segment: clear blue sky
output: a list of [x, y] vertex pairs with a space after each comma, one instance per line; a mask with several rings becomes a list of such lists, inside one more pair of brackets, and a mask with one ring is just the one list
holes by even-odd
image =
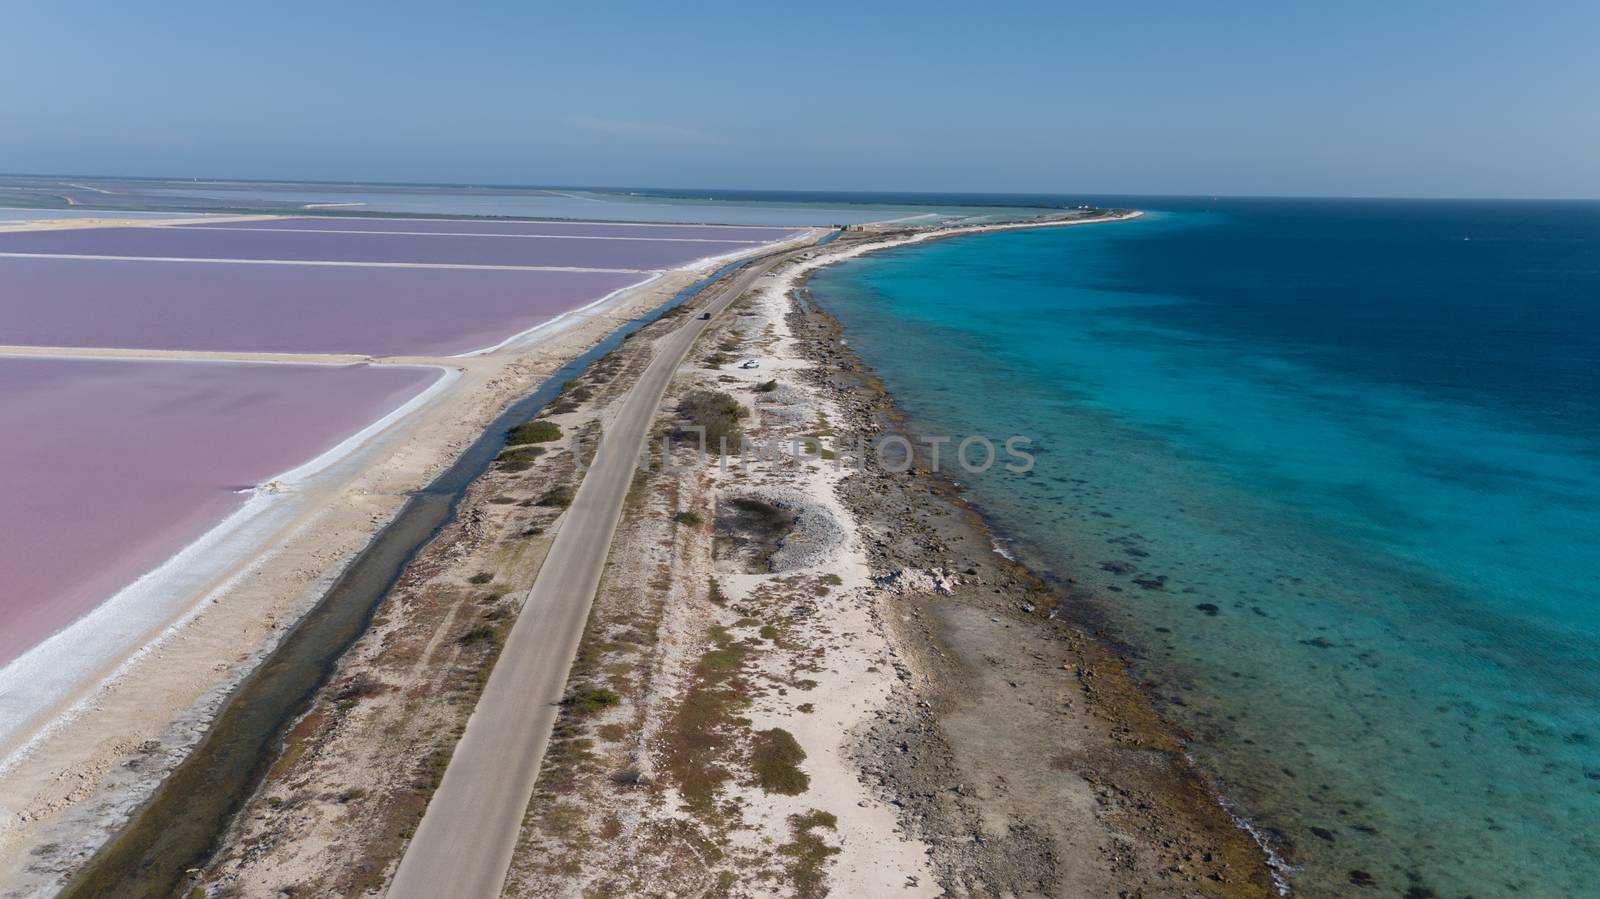
[[0, 171], [221, 177], [765, 188], [1335, 195], [1600, 197], [1600, 2], [1277, 2], [755, 3], [552, 4], [513, 2], [160, 2], [12, 0], [0, 15]]

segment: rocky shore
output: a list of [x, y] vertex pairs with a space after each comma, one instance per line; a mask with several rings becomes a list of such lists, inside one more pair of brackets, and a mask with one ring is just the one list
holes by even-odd
[[[952, 482], [918, 464], [909, 473], [864, 469], [841, 480], [838, 494], [857, 522], [878, 589], [877, 613], [902, 656], [895, 673], [903, 686], [853, 746], [866, 788], [896, 806], [908, 831], [928, 842], [941, 883], [954, 894], [1110, 896], [1169, 895], [1262, 896], [1277, 892], [1264, 852], [1231, 818], [1182, 755], [1180, 742], [1130, 681], [1123, 661], [1104, 643], [1070, 623], [1071, 611], [1050, 585], [996, 551], [993, 533]], [[845, 344], [839, 325], [809, 297], [788, 315], [799, 352], [814, 363], [805, 381], [839, 411], [834, 430], [846, 446], [899, 433], [917, 441], [881, 384]]]

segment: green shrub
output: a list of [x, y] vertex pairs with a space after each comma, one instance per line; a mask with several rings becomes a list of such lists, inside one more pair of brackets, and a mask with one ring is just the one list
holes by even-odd
[[788, 795], [797, 795], [805, 792], [809, 787], [809, 778], [797, 765], [806, 758], [806, 754], [791, 733], [781, 728], [767, 730], [756, 732], [752, 750], [751, 763], [757, 785], [767, 792]]
[[565, 508], [570, 506], [574, 497], [574, 492], [571, 487], [564, 485], [558, 485], [543, 493], [537, 501], [537, 505], [550, 507]]
[[719, 391], [695, 390], [684, 396], [680, 402], [678, 410], [681, 417], [693, 425], [704, 429], [706, 449], [711, 452], [718, 452], [724, 440], [730, 449], [737, 449], [741, 436], [739, 421], [748, 415], [748, 410], [729, 394]]
[[791, 859], [788, 872], [796, 899], [821, 899], [828, 894], [826, 872], [828, 858], [839, 853], [840, 849], [828, 846], [821, 836], [815, 832], [818, 828], [837, 829], [837, 818], [832, 814], [818, 809], [803, 815], [792, 815], [789, 819], [793, 836], [792, 842], [777, 847], [777, 854]]
[[342, 708], [349, 708], [363, 699], [383, 693], [386, 689], [384, 684], [364, 674], [355, 678], [335, 694], [336, 703]]
[[506, 441], [508, 446], [515, 446], [534, 443], [551, 442], [560, 439], [562, 433], [559, 424], [546, 420], [534, 420], [511, 428], [508, 432]]
[[499, 639], [499, 633], [496, 627], [485, 624], [479, 624], [464, 633], [458, 640], [460, 644], [469, 646], [490, 643], [497, 643]]
[[531, 468], [535, 460], [546, 452], [545, 448], [534, 446], [521, 446], [503, 451], [497, 458], [503, 470], [517, 472]]
[[566, 700], [567, 705], [580, 715], [591, 715], [601, 710], [618, 704], [621, 698], [616, 692], [607, 688], [588, 688], [578, 691]]

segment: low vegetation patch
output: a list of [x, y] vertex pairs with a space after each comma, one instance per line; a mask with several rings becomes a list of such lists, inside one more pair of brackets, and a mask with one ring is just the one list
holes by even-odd
[[464, 645], [487, 644], [498, 644], [500, 640], [500, 633], [498, 628], [488, 624], [479, 624], [465, 632], [458, 638], [458, 642]]
[[562, 432], [560, 426], [553, 422], [546, 420], [535, 420], [518, 425], [510, 429], [507, 434], [507, 446], [516, 446], [528, 444], [551, 442], [560, 439]]
[[702, 522], [702, 517], [696, 512], [691, 510], [688, 510], [677, 513], [673, 518], [677, 523], [692, 527], [697, 526]]
[[333, 698], [340, 708], [348, 708], [367, 698], [381, 694], [388, 689], [385, 685], [369, 675], [363, 674], [353, 679], [342, 689], [335, 693]]
[[547, 451], [542, 447], [532, 446], [521, 446], [505, 450], [497, 457], [497, 461], [503, 470], [515, 472], [524, 471], [531, 468], [537, 458]]
[[809, 777], [797, 765], [806, 758], [806, 754], [790, 732], [780, 727], [755, 733], [752, 749], [751, 764], [757, 785], [767, 792], [788, 795], [799, 795], [809, 789]]
[[830, 857], [839, 853], [839, 849], [828, 845], [815, 831], [821, 828], [836, 829], [837, 821], [836, 816], [824, 811], [814, 810], [806, 814], [790, 816], [793, 840], [777, 848], [778, 853], [791, 859], [788, 872], [797, 899], [820, 899], [827, 894], [826, 866]]
[[837, 459], [837, 451], [827, 448], [817, 437], [806, 437], [801, 439], [802, 450], [805, 455], [831, 461]]
[[749, 703], [749, 687], [741, 674], [751, 647], [733, 639], [726, 629], [719, 626], [709, 630], [714, 647], [702, 655], [666, 734], [662, 771], [674, 782], [688, 807], [701, 812], [712, 811], [718, 792], [731, 775], [721, 759], [736, 728], [749, 724], [738, 715]]
[[[731, 449], [737, 449], [742, 433], [738, 423], [749, 414], [747, 409], [729, 394], [720, 391], [694, 390], [685, 395], [680, 402], [678, 409], [680, 416], [690, 424], [704, 430], [705, 446], [708, 451], [716, 451], [725, 443]], [[693, 432], [680, 431], [680, 436], [693, 436]]]
[[569, 381], [564, 385], [560, 394], [550, 407], [550, 411], [556, 414], [562, 414], [575, 411], [593, 395], [590, 387], [576, 381]]
[[617, 705], [621, 700], [619, 694], [609, 688], [585, 688], [574, 693], [566, 701], [567, 706], [581, 716], [591, 715], [604, 709]]
[[566, 508], [570, 506], [574, 497], [574, 492], [571, 487], [564, 485], [559, 485], [543, 493], [537, 500], [538, 505], [547, 507]]

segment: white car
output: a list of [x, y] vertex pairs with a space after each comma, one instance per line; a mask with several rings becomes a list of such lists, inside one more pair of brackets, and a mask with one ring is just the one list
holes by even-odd
[[759, 361], [755, 359], [748, 359], [740, 364], [738, 368], [745, 369], [754, 369], [759, 367]]

